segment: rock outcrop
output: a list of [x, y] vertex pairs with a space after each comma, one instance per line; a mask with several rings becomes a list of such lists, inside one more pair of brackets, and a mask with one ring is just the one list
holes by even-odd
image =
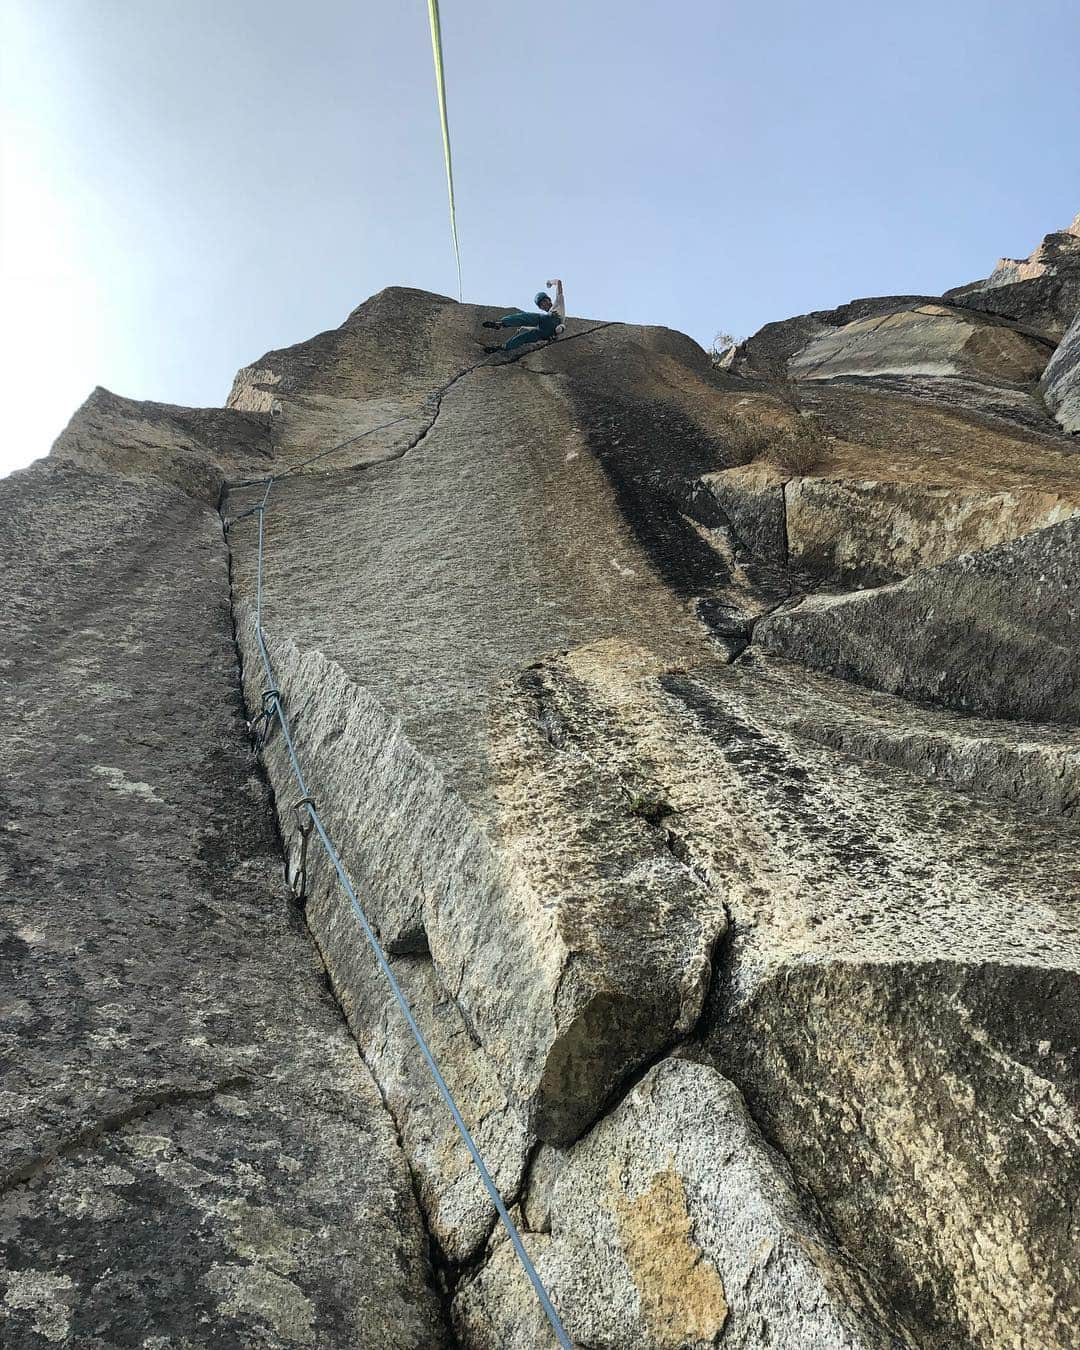
[[[44, 464], [4, 482], [11, 605], [2, 623], [10, 696], [5, 846], [15, 913], [2, 1220], [11, 1239], [0, 1308], [5, 1344], [531, 1347], [556, 1342], [302, 800], [307, 793], [572, 1341], [583, 1348], [1068, 1346], [1080, 1338], [1076, 1216], [1080, 1042], [1079, 458], [1070, 431], [1075, 379], [1074, 235], [1066, 231], [1028, 260], [947, 297], [885, 297], [767, 326], [717, 371], [696, 343], [667, 330], [576, 319], [559, 343], [485, 361], [477, 347], [482, 310], [418, 291], [384, 290], [331, 332], [263, 357], [238, 374], [227, 409], [190, 411], [93, 394]], [[280, 720], [258, 717], [271, 687], [286, 709], [301, 787]], [[259, 731], [253, 759], [240, 704]]]
[[1065, 431], [1072, 433], [1080, 433], [1080, 307], [1077, 316], [1067, 331], [1042, 376], [1042, 393], [1047, 406]]
[[954, 310], [939, 304], [923, 304], [874, 318], [858, 320], [816, 335], [789, 361], [788, 369], [795, 378], [820, 380], [846, 376], [962, 376], [996, 382], [1022, 384], [1039, 379], [1051, 351], [1047, 344], [995, 319]]
[[[221, 465], [192, 470], [192, 450], [173, 439], [178, 420], [150, 409], [122, 437], [158, 436], [139, 478], [78, 466], [66, 455], [0, 481], [4, 520], [4, 737], [5, 1051], [0, 1219], [7, 1254], [0, 1282], [0, 1338], [6, 1346], [204, 1344], [432, 1346], [444, 1337], [407, 1165], [372, 1077], [323, 985], [320, 968], [287, 900], [268, 796], [245, 736], [230, 612], [226, 551], [216, 510], [172, 485], [177, 473], [199, 490]], [[226, 415], [219, 412], [198, 430], [215, 437]], [[91, 435], [77, 420], [66, 447]], [[102, 399], [89, 405], [95, 428]]]
[[985, 716], [1075, 725], [1080, 716], [1080, 520], [1073, 519], [979, 553], [963, 555], [889, 586], [843, 595], [819, 595], [760, 623], [757, 632], [764, 650], [795, 657], [817, 667], [873, 687]]
[[[540, 1228], [529, 1239], [539, 1270], [566, 1310], [567, 1328], [576, 1344], [636, 1348], [721, 1344], [735, 1346], [898, 1347], [913, 1344], [877, 1300], [864, 1275], [807, 1216], [787, 1166], [762, 1139], [737, 1090], [716, 1071], [701, 1064], [668, 1059], [649, 1072], [608, 1117], [537, 1180], [526, 1202]], [[479, 1273], [463, 1285], [454, 1311], [465, 1340], [487, 1350], [532, 1347], [547, 1341], [539, 1307], [521, 1306], [509, 1243], [498, 1234]]]
[[1079, 214], [1066, 229], [1048, 235], [1026, 259], [1001, 258], [988, 279], [947, 291], [945, 297], [952, 304], [1011, 318], [1031, 327], [1052, 341], [1059, 341], [1080, 307], [1080, 218]]

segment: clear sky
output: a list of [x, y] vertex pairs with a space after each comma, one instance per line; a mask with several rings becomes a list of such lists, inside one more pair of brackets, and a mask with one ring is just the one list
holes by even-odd
[[[441, 0], [466, 300], [523, 305], [549, 276], [563, 276], [571, 314], [674, 325], [707, 344], [719, 329], [742, 337], [768, 321], [864, 295], [937, 291], [987, 274], [999, 254], [1023, 254], [1080, 210], [1080, 7], [1075, 0], [908, 0], [900, 5], [861, 0]], [[42, 454], [95, 383], [132, 397], [199, 405], [223, 403], [236, 369], [266, 351], [338, 324], [359, 301], [390, 283], [455, 293], [425, 0], [0, 0], [0, 98], [4, 107], [0, 251], [3, 354], [0, 471]]]

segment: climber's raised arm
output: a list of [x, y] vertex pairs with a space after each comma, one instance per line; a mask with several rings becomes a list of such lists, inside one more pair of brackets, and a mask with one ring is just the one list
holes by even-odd
[[558, 312], [561, 317], [565, 319], [566, 313], [563, 283], [561, 279], [552, 279], [546, 283], [548, 287], [556, 287], [554, 302], [552, 308]]

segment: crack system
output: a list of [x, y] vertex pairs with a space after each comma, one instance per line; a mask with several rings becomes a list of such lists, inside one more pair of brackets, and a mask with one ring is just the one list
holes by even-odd
[[[492, 1237], [499, 1225], [495, 1214], [470, 1255], [457, 1261], [449, 1257], [430, 1224], [422, 1201], [420, 1177], [413, 1164], [378, 1073], [365, 1056], [350, 1028], [350, 1036], [374, 1083], [393, 1128], [395, 1140], [408, 1169], [418, 1215], [425, 1234], [431, 1287], [439, 1298], [449, 1347], [461, 1345], [455, 1331], [452, 1305], [462, 1282], [484, 1267], [490, 1255]], [[613, 1113], [656, 1065], [675, 1054], [705, 1062], [713, 1061], [700, 1040], [703, 1020], [711, 1003], [720, 998], [719, 986], [730, 982], [736, 926], [727, 904], [720, 899], [725, 925], [709, 952], [709, 974], [701, 1008], [692, 1024], [622, 1076], [586, 1128], [586, 1133]], [[666, 802], [658, 802], [656, 811], [635, 809], [635, 793], [618, 773], [614, 780], [629, 802], [631, 814], [638, 815], [646, 826], [659, 835], [668, 853], [702, 885], [715, 893], [706, 868], [697, 861], [688, 840], [672, 826]], [[425, 441], [439, 421], [445, 398], [460, 382], [491, 362], [484, 360], [458, 373], [432, 395], [435, 406], [425, 426], [401, 449], [383, 459], [357, 467], [362, 471], [402, 460]], [[508, 1205], [523, 1205], [542, 1141], [534, 1137], [514, 1192], [503, 1197]], [[243, 690], [243, 658], [236, 618], [236, 599], [232, 549], [226, 532], [230, 605], [235, 652]], [[541, 712], [537, 719], [542, 734], [556, 752], [570, 749], [557, 716], [553, 723], [542, 717], [543, 694], [537, 700]], [[320, 951], [328, 988], [348, 1026], [341, 1002]], [[604, 322], [562, 340], [574, 340], [613, 325]], [[499, 365], [515, 364], [539, 352], [528, 349]], [[572, 747], [600, 769], [578, 743]], [[785, 1156], [762, 1129], [762, 1134], [781, 1157]], [[762, 1125], [747, 1102], [747, 1108], [760, 1130]], [[271, 799], [277, 799], [262, 767]], [[308, 926], [308, 933], [317, 951], [320, 946]], [[278, 828], [283, 856], [288, 852]], [[738, 544], [737, 531], [730, 529]], [[225, 488], [220, 506], [224, 506]]]
[[[408, 1173], [419, 1222], [424, 1235], [428, 1269], [428, 1283], [439, 1304], [445, 1336], [444, 1343], [446, 1350], [459, 1350], [461, 1343], [455, 1334], [451, 1308], [459, 1279], [430, 1224], [422, 1201], [420, 1180], [406, 1149], [400, 1127], [390, 1105], [382, 1082], [374, 1067], [367, 1059], [350, 1025], [331, 972], [316, 936], [308, 923], [304, 906], [295, 904], [290, 907], [297, 913], [307, 937], [322, 968], [324, 985], [377, 1092]], [[224, 514], [225, 492], [223, 488], [218, 507], [226, 553], [230, 619], [241, 707], [246, 707], [244, 692], [244, 658], [236, 614], [236, 591], [234, 579], [234, 560]], [[281, 829], [278, 797], [271, 782], [261, 753], [256, 751], [255, 760], [269, 800], [274, 806], [272, 814], [286, 881], [288, 877], [290, 849]], [[490, 1238], [490, 1230], [479, 1247], [482, 1252]]]
[[26, 1159], [0, 1176], [0, 1194], [27, 1182], [55, 1163], [128, 1126], [158, 1109], [193, 1102], [209, 1101], [220, 1094], [253, 1085], [251, 1076], [236, 1073], [204, 1087], [166, 1087], [142, 1094], [125, 1106], [107, 1114], [93, 1123], [63, 1138], [47, 1151]]
[[[407, 445], [401, 450], [376, 463], [362, 468], [374, 467], [378, 464], [390, 463], [402, 459], [421, 444], [435, 427], [441, 412], [444, 398], [460, 381], [482, 368], [494, 369], [520, 363], [527, 357], [535, 355], [553, 344], [549, 342], [535, 350], [523, 350], [520, 354], [511, 356], [508, 360], [492, 363], [490, 356], [463, 370], [429, 396], [435, 399], [435, 409], [427, 426]], [[605, 322], [556, 340], [560, 346], [600, 330], [615, 326], [613, 322]], [[544, 374], [548, 372], [534, 371], [531, 373]], [[531, 367], [524, 368], [531, 371]]]

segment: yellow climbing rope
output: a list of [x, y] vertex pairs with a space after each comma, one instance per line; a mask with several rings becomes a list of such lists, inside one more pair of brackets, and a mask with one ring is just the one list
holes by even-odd
[[457, 230], [451, 146], [448, 122], [440, 21], [438, 0], [428, 0], [429, 13], [436, 81], [437, 96], [440, 114], [447, 179], [452, 243], [456, 262], [459, 302], [462, 298], [461, 264]]

